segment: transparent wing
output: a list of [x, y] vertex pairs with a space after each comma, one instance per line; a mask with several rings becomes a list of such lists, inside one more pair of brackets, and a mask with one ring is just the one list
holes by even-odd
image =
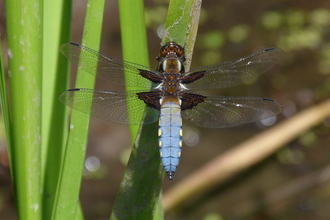
[[[77, 44], [73, 43], [66, 43], [60, 46], [60, 52], [70, 60], [70, 61], [78, 66], [78, 68], [97, 76], [97, 77], [108, 81], [115, 84], [122, 85], [132, 86], [133, 87], [150, 88], [152, 83], [147, 79], [141, 76], [139, 69], [147, 70], [156, 74], [159, 75], [157, 71], [145, 66], [129, 62], [108, 57], [101, 54], [100, 53], [82, 45]], [[125, 81], [124, 75], [124, 71], [127, 77]]]
[[182, 112], [182, 116], [187, 119], [191, 121], [195, 124], [202, 127], [215, 128], [221, 128], [230, 127], [250, 122], [252, 122], [268, 118], [273, 116], [281, 112], [281, 105], [275, 101], [267, 98], [249, 97], [231, 97], [211, 96], [202, 94], [207, 97], [204, 101], [191, 109], [188, 109]]
[[205, 75], [200, 79], [186, 85], [187, 89], [212, 89], [229, 87], [246, 82], [270, 69], [281, 60], [282, 60], [285, 54], [281, 49], [273, 48], [269, 48], [263, 50], [239, 59], [232, 61], [206, 66], [201, 67], [185, 73], [185, 77], [196, 72], [205, 71]]
[[[146, 111], [145, 116], [144, 123], [147, 124], [155, 122], [159, 117], [159, 111], [155, 109], [148, 107], [146, 109], [146, 104], [141, 100], [139, 100], [136, 94], [144, 91], [107, 91], [87, 89], [70, 89], [61, 94], [59, 98], [61, 102], [70, 107], [74, 109], [90, 115], [95, 116], [101, 119], [117, 123], [124, 124], [141, 124], [141, 112]], [[127, 105], [127, 101], [132, 101], [131, 105]], [[132, 113], [129, 118], [128, 115], [129, 110]]]

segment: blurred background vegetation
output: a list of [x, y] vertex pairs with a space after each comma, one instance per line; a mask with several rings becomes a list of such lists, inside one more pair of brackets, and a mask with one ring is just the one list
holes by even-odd
[[[182, 158], [180, 165], [173, 181], [164, 180], [164, 192], [208, 161], [239, 143], [261, 132], [274, 124], [283, 121], [301, 111], [325, 100], [330, 96], [330, 2], [325, 0], [312, 1], [304, 0], [221, 0], [203, 2], [200, 23], [191, 68], [236, 59], [269, 47], [278, 47], [286, 52], [285, 60], [263, 75], [248, 84], [222, 90], [206, 91], [210, 93], [227, 96], [246, 96], [267, 97], [277, 100], [283, 107], [283, 113], [277, 116], [276, 120], [261, 123], [257, 122], [226, 129], [202, 129], [194, 126], [187, 121], [183, 121], [184, 141]], [[234, 219], [284, 219], [315, 220], [330, 219], [330, 170], [330, 117], [281, 148], [278, 152], [236, 177], [220, 185], [201, 198], [192, 199], [166, 215], [168, 219], [203, 219], [207, 220]], [[125, 167], [127, 153], [131, 146], [128, 127], [102, 121], [93, 117], [92, 121], [81, 195], [81, 201], [86, 219], [108, 219]], [[168, 0], [145, 0], [146, 17], [151, 67], [156, 68], [156, 57], [160, 47], [160, 38], [167, 12]], [[0, 123], [0, 213], [1, 219], [15, 219], [14, 197], [11, 182], [3, 123]], [[106, 8], [101, 52], [115, 58], [121, 58], [121, 49], [118, 8], [117, 1], [108, 0]], [[73, 5], [72, 41], [79, 43], [81, 40], [86, 1], [76, 0]], [[4, 1], [0, 0], [0, 31], [4, 45], [6, 44], [5, 31], [5, 14]], [[116, 90], [103, 82], [98, 82], [98, 88], [112, 90]]]

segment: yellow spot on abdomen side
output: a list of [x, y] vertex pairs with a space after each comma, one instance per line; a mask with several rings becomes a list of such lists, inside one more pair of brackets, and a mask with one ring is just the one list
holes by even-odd
[[180, 140], [179, 145], [181, 148], [182, 146], [182, 140]]
[[181, 157], [181, 152], [178, 152], [178, 157]]
[[182, 138], [182, 133], [183, 135], [182, 130], [181, 128], [179, 133]]
[[162, 141], [159, 141], [159, 147], [162, 147]]
[[161, 136], [162, 134], [162, 130], [160, 129], [158, 129], [158, 136]]

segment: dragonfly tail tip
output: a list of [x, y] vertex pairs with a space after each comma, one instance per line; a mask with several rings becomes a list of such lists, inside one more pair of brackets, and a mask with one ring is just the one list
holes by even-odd
[[170, 181], [171, 179], [172, 181], [174, 174], [174, 172], [173, 171], [169, 171], [168, 173], [167, 171], [167, 175]]

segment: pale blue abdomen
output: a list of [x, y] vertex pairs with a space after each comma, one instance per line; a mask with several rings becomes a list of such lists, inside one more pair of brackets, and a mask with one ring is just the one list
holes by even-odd
[[159, 129], [159, 138], [160, 154], [164, 169], [168, 175], [169, 179], [172, 179], [180, 160], [182, 141], [182, 126], [181, 109], [178, 100], [174, 99], [165, 100], [162, 105], [160, 110]]

